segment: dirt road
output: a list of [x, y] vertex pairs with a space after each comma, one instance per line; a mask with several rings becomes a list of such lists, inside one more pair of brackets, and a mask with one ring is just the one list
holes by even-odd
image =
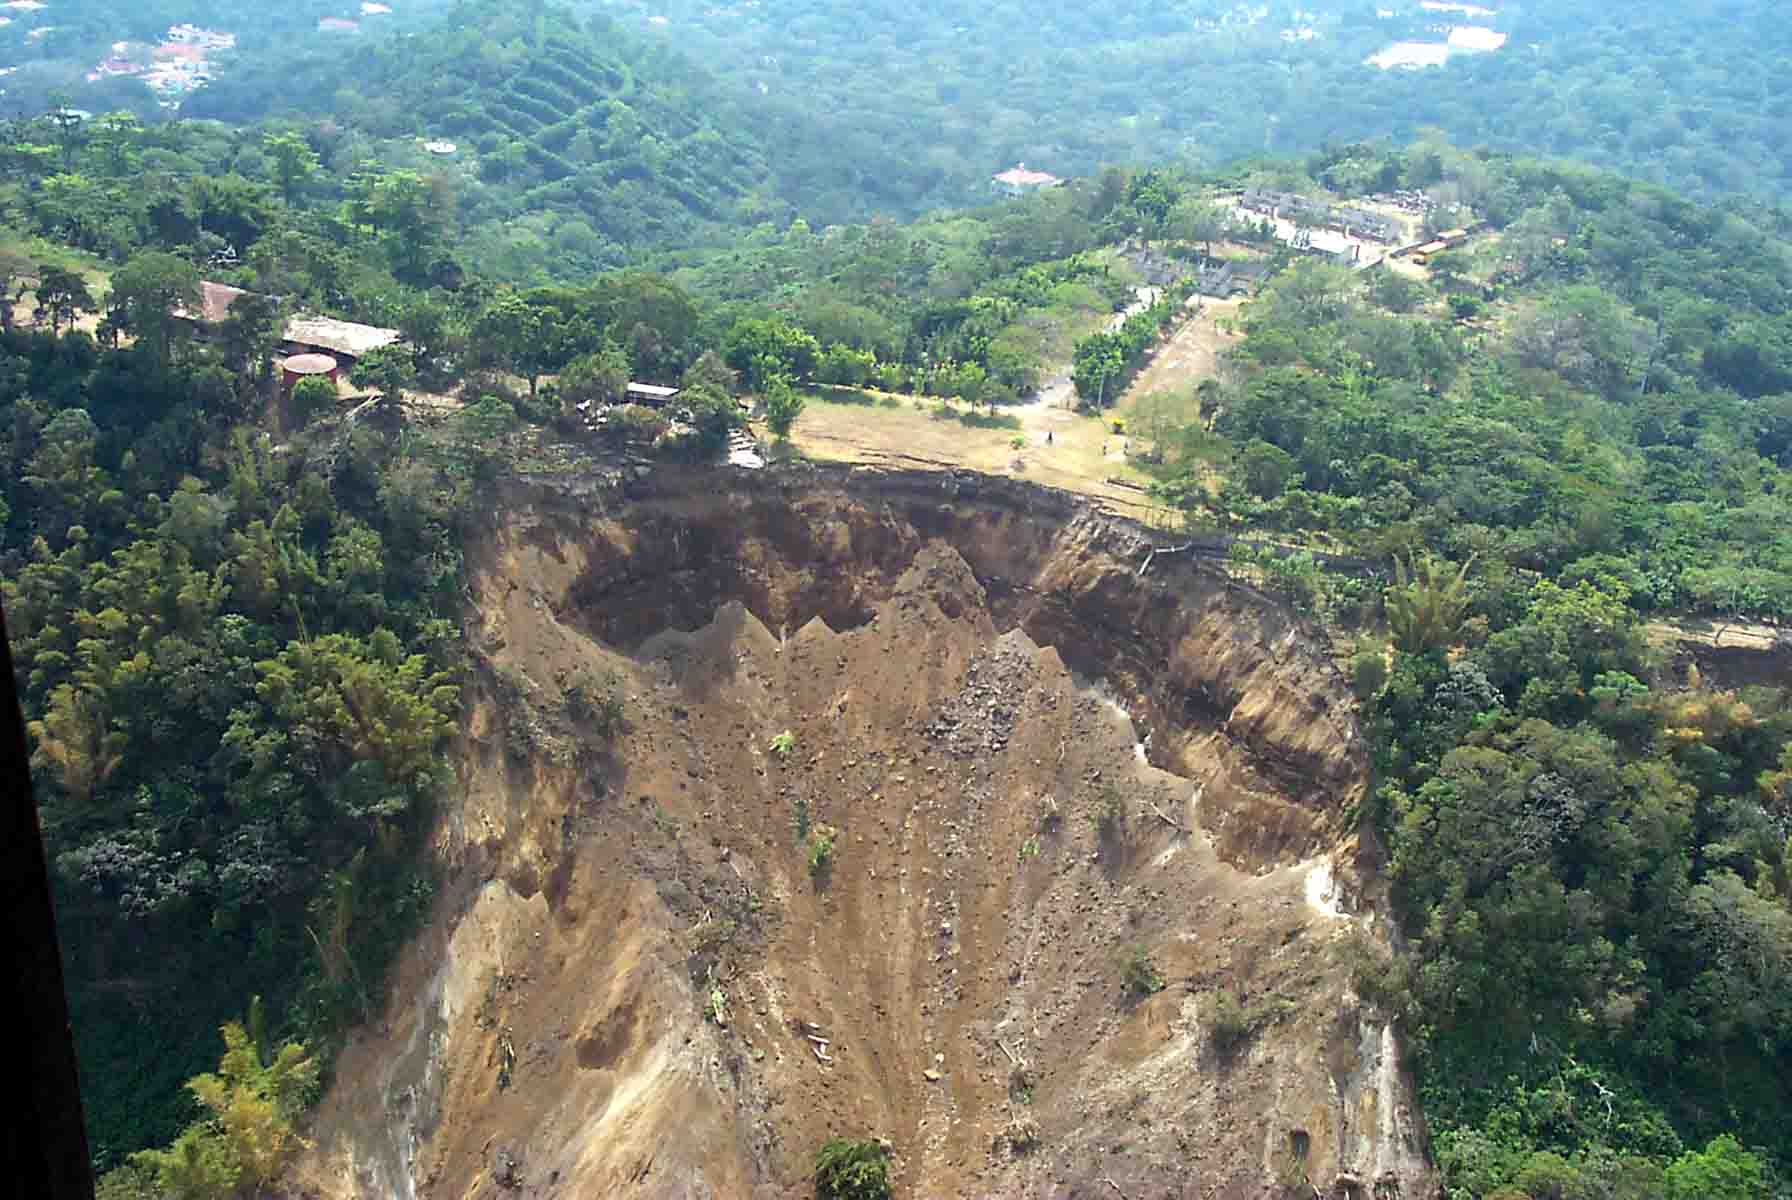
[[1237, 335], [1221, 331], [1219, 322], [1238, 313], [1244, 301], [1201, 299], [1199, 312], [1184, 323], [1164, 346], [1160, 347], [1144, 370], [1137, 375], [1123, 396], [1119, 407], [1127, 411], [1142, 397], [1163, 391], [1189, 393], [1200, 381], [1217, 374], [1219, 354], [1238, 340]]

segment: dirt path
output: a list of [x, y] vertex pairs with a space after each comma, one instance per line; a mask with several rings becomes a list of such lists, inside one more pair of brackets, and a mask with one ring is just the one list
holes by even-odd
[[1200, 299], [1198, 311], [1183, 324], [1137, 376], [1122, 397], [1120, 407], [1126, 411], [1142, 397], [1161, 391], [1188, 393], [1201, 381], [1217, 373], [1219, 354], [1239, 340], [1237, 335], [1221, 331], [1219, 322], [1238, 313], [1244, 300]]

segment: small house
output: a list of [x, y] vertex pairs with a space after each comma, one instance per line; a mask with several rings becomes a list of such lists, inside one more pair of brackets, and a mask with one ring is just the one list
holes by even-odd
[[[312, 354], [332, 357], [338, 367], [347, 366], [374, 349], [394, 344], [401, 340], [401, 331], [319, 316], [297, 316], [288, 320], [283, 328], [280, 353], [284, 357]], [[202, 335], [214, 331], [230, 317], [232, 306], [244, 296], [277, 299], [241, 288], [210, 281], [202, 281], [199, 288], [199, 303], [196, 310], [179, 304], [172, 311], [176, 318], [190, 324]]]
[[1197, 291], [1206, 298], [1227, 299], [1251, 296], [1267, 277], [1270, 270], [1261, 264], [1244, 264], [1233, 262], [1210, 262], [1203, 265], [1195, 279]]
[[1064, 181], [1047, 173], [1030, 170], [1022, 162], [1015, 167], [993, 176], [991, 182], [992, 190], [1005, 196], [1018, 197], [1061, 186]]
[[240, 298], [252, 294], [245, 289], [203, 280], [199, 286], [199, 303], [197, 311], [178, 303], [171, 312], [174, 317], [193, 326], [200, 331], [216, 327], [228, 319], [231, 306]]
[[290, 319], [283, 330], [283, 348], [288, 355], [311, 353], [328, 355], [349, 366], [373, 350], [395, 344], [401, 340], [400, 331], [319, 316], [307, 316]]
[[629, 382], [625, 389], [625, 402], [653, 407], [659, 407], [669, 402], [680, 394], [681, 389], [635, 382]]

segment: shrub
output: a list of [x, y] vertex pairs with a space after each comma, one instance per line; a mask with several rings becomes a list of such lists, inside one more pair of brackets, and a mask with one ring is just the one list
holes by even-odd
[[1567, 1160], [1552, 1152], [1538, 1152], [1530, 1156], [1514, 1181], [1518, 1189], [1534, 1200], [1590, 1200], [1590, 1187], [1581, 1172]]
[[1484, 306], [1478, 298], [1461, 293], [1448, 297], [1448, 303], [1453, 319], [1460, 321], [1470, 321], [1482, 315]]
[[1041, 1140], [1041, 1132], [1038, 1122], [1030, 1116], [1020, 1115], [1011, 1119], [997, 1139], [998, 1144], [1005, 1144], [1013, 1154], [1018, 1156], [1030, 1153], [1038, 1148]]
[[889, 1200], [888, 1155], [880, 1144], [871, 1140], [852, 1140], [835, 1138], [825, 1143], [817, 1153], [815, 1175], [817, 1200]]
[[765, 397], [766, 423], [779, 441], [788, 440], [792, 427], [804, 408], [806, 400], [782, 377], [775, 377], [766, 384]]
[[612, 441], [630, 443], [653, 443], [668, 430], [668, 421], [653, 409], [638, 405], [623, 405], [611, 411], [602, 428], [603, 434]]
[[[221, 1028], [226, 1049], [216, 1074], [206, 1073], [189, 1080], [187, 1087], [209, 1113], [188, 1127], [168, 1148], [143, 1150], [130, 1160], [143, 1171], [153, 1172], [160, 1191], [182, 1195], [216, 1195], [257, 1194], [281, 1174], [285, 1166], [305, 1145], [293, 1127], [294, 1118], [316, 1099], [319, 1067], [301, 1043], [289, 1042], [276, 1048], [253, 1036], [242, 1024], [232, 1021]], [[252, 1004], [251, 1027], [260, 1026], [258, 999]]]
[[878, 364], [874, 355], [868, 351], [857, 350], [844, 344], [834, 344], [821, 354], [815, 374], [819, 382], [861, 388], [877, 376]]
[[950, 410], [948, 415], [955, 416], [961, 425], [973, 428], [994, 429], [1019, 429], [1021, 425], [1019, 418], [1011, 414], [1003, 413], [984, 413], [973, 408], [962, 411]]
[[293, 386], [289, 403], [289, 416], [295, 428], [307, 425], [320, 414], [329, 411], [337, 403], [337, 388], [331, 380], [320, 376], [307, 376], [297, 380]]
[[1349, 671], [1353, 690], [1359, 699], [1366, 702], [1378, 695], [1386, 684], [1390, 673], [1385, 648], [1372, 642], [1364, 642], [1349, 660]]
[[1292, 1002], [1277, 996], [1271, 996], [1255, 1004], [1246, 1005], [1232, 991], [1223, 989], [1208, 996], [1204, 1023], [1211, 1043], [1216, 1051], [1223, 1056], [1229, 1056], [1236, 1052], [1263, 1026], [1279, 1020], [1293, 1008]]
[[606, 739], [613, 738], [623, 727], [625, 712], [619, 676], [614, 671], [600, 678], [587, 671], [581, 673], [565, 690], [565, 702], [568, 714], [578, 720], [590, 720], [599, 736]]
[[1136, 997], [1146, 997], [1164, 989], [1165, 981], [1143, 947], [1134, 945], [1124, 954], [1121, 964], [1122, 980], [1128, 993]]
[[156, 1172], [150, 1166], [137, 1162], [129, 1162], [110, 1171], [96, 1181], [95, 1200], [160, 1200], [162, 1194], [157, 1183]]
[[569, 363], [560, 374], [558, 382], [559, 398], [569, 407], [582, 403], [609, 405], [621, 403], [624, 399], [629, 378], [629, 364], [622, 351], [612, 343], [606, 343], [600, 351], [583, 355]]
[[1123, 833], [1127, 817], [1125, 802], [1119, 790], [1111, 785], [1106, 785], [1102, 791], [1100, 801], [1094, 816], [1094, 821], [1098, 834], [1105, 838], [1116, 838]]
[[831, 864], [837, 833], [832, 827], [825, 825], [818, 825], [810, 833], [807, 858], [808, 868], [812, 877], [818, 879], [825, 875]]
[[1409, 1001], [1403, 972], [1388, 950], [1361, 930], [1355, 929], [1335, 943], [1334, 956], [1349, 978], [1351, 987], [1361, 999], [1370, 1004], [1396, 1010], [1404, 1008]]
[[1729, 1135], [1721, 1135], [1710, 1142], [1703, 1152], [1687, 1151], [1669, 1166], [1666, 1173], [1666, 1194], [1670, 1200], [1741, 1200], [1767, 1194], [1765, 1168], [1759, 1157], [1745, 1150], [1735, 1138]]
[[1234, 992], [1221, 990], [1210, 995], [1206, 1023], [1209, 1038], [1215, 1048], [1224, 1054], [1232, 1053], [1242, 1045], [1252, 1033], [1253, 1025], [1250, 1014]]
[[727, 1024], [727, 998], [725, 992], [719, 983], [712, 982], [704, 1006], [704, 1017], [711, 1022], [724, 1028]]

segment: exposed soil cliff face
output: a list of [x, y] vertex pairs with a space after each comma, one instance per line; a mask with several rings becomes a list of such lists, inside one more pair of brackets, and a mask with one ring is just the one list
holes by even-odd
[[[1334, 948], [1353, 929], [1376, 933], [1375, 888], [1351, 825], [1368, 778], [1344, 684], [1278, 607], [1051, 492], [977, 478], [810, 472], [781, 476], [662, 472], [620, 494], [513, 496], [475, 560], [468, 628], [483, 680], [461, 742], [462, 795], [444, 815], [438, 847], [453, 885], [432, 930], [403, 962], [386, 1024], [344, 1055], [307, 1170], [314, 1188], [335, 1195], [745, 1197], [812, 1196], [812, 1152], [830, 1135], [888, 1138], [899, 1196], [1225, 1196], [1429, 1194], [1421, 1129], [1387, 1024], [1351, 997]], [[576, 690], [614, 673], [624, 696], [625, 727], [609, 737]], [[1220, 991], [1254, 1009], [1257, 1029], [1233, 1046], [1212, 1034]], [[1124, 987], [1121, 958], [1136, 946], [1166, 985], [1143, 997]], [[813, 873], [798, 831], [835, 830], [833, 854]]]

